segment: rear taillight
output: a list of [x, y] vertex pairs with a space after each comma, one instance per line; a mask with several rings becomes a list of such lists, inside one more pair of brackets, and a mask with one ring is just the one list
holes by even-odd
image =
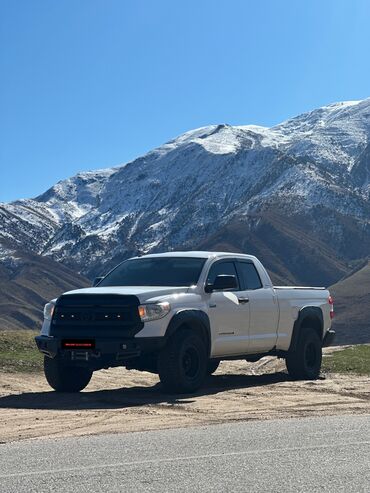
[[332, 297], [333, 296], [329, 296], [328, 301], [330, 308], [330, 318], [333, 319], [334, 317], [334, 301]]

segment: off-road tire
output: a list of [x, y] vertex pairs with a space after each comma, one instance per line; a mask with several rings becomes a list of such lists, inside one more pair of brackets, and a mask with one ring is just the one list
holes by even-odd
[[296, 347], [294, 351], [289, 351], [286, 357], [286, 365], [290, 376], [296, 380], [314, 380], [318, 378], [321, 370], [322, 354], [322, 342], [317, 332], [313, 329], [304, 329], [301, 333]]
[[47, 381], [54, 390], [58, 392], [79, 392], [87, 386], [91, 379], [92, 375], [92, 371], [86, 368], [75, 366], [66, 366], [58, 357], [52, 358], [45, 356], [44, 359], [44, 373]]
[[208, 361], [207, 370], [207, 374], [209, 375], [213, 375], [211, 374], [215, 373], [219, 366], [221, 360], [211, 359]]
[[200, 388], [204, 381], [206, 375], [208, 358], [206, 346], [201, 336], [191, 330], [185, 329], [177, 332], [171, 337], [159, 355], [158, 362], [158, 367], [160, 380], [165, 391], [169, 393], [191, 393]]

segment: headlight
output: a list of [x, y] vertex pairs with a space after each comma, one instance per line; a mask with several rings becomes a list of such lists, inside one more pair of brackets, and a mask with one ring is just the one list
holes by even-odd
[[170, 304], [167, 302], [161, 302], [159, 303], [143, 304], [138, 307], [140, 319], [144, 322], [152, 321], [162, 318], [169, 313], [170, 309]]
[[55, 308], [55, 304], [51, 302], [48, 302], [44, 307], [44, 318], [47, 320], [51, 320]]

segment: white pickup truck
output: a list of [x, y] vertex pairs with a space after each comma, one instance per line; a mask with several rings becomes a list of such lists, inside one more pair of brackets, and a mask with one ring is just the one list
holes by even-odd
[[70, 291], [47, 304], [44, 309], [44, 320], [40, 336], [36, 337], [38, 348], [44, 355], [44, 368], [47, 381], [58, 392], [77, 392], [85, 388], [95, 370], [117, 366], [158, 373], [164, 389], [172, 393], [194, 392], [201, 386], [207, 374], [213, 373], [221, 360], [240, 359], [256, 361], [267, 354], [285, 358], [289, 374], [296, 379], [316, 379], [320, 372], [323, 346], [330, 344], [335, 334], [331, 327], [333, 304], [330, 294], [325, 288], [293, 287], [275, 287], [260, 261], [254, 256], [232, 253], [194, 251], [146, 255], [124, 261], [105, 276], [95, 280], [94, 287]]

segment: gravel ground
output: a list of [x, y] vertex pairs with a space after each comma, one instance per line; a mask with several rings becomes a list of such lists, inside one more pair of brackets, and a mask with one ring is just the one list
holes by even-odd
[[16, 441], [30, 438], [78, 436], [196, 426], [244, 420], [266, 420], [282, 418], [333, 415], [370, 414], [370, 386], [368, 377], [352, 375], [325, 375], [317, 381], [291, 381], [285, 371], [284, 362], [273, 358], [264, 358], [254, 365], [241, 361], [223, 362], [215, 374], [207, 379], [205, 386], [194, 395], [167, 395], [162, 392], [157, 376], [146, 372], [129, 371], [119, 368], [96, 372], [89, 386], [79, 394], [57, 394], [49, 388], [43, 376], [39, 374], [0, 373], [0, 442]]

